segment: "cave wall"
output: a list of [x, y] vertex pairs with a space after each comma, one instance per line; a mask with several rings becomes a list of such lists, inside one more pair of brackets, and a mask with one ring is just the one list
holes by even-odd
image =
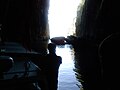
[[[109, 35], [116, 32], [119, 32], [120, 28], [119, 26], [119, 22], [120, 18], [119, 11], [120, 6], [118, 1], [108, 0], [85, 0], [85, 2], [82, 8], [81, 7], [82, 11], [78, 11], [77, 13], [76, 32], [77, 37], [74, 43], [73, 44], [75, 52], [77, 57], [76, 61], [79, 67], [77, 68], [81, 71], [79, 73], [83, 81], [82, 83], [84, 90], [106, 90], [103, 84], [104, 80], [102, 74], [103, 70], [102, 67], [104, 65], [108, 66], [108, 64], [106, 64], [111, 62], [108, 60], [106, 60], [106, 63], [100, 63], [105, 61], [102, 61], [99, 55], [99, 46], [102, 41]], [[111, 53], [111, 49], [110, 49], [106, 51]], [[105, 53], [106, 56], [109, 53]], [[111, 60], [113, 64], [113, 59]], [[109, 67], [108, 70], [109, 72]], [[107, 74], [108, 75], [111, 73]], [[119, 49], [118, 47], [117, 49]], [[113, 47], [114, 49], [114, 46]], [[106, 70], [107, 72], [107, 69]], [[108, 82], [109, 84], [109, 81]], [[105, 85], [106, 87], [106, 84]]]
[[[101, 0], [96, 0], [98, 1], [94, 0], [85, 0], [84, 4], [78, 12], [77, 14], [76, 29], [77, 34], [76, 32], [77, 36], [78, 36], [89, 39], [93, 37], [94, 32], [94, 28], [96, 19], [96, 16], [98, 12], [101, 2]], [[80, 19], [78, 18], [81, 17]], [[82, 9], [82, 13], [81, 11]]]
[[[44, 44], [41, 41], [46, 41], [46, 44], [49, 37], [49, 33], [48, 16], [49, 0], [1, 0], [0, 3], [0, 24], [2, 24], [2, 34], [1, 34], [3, 42], [4, 41], [12, 41], [22, 43], [25, 47], [30, 48], [34, 48], [35, 50], [43, 48], [46, 48], [45, 42], [44, 45], [41, 44]], [[38, 45], [42, 45], [43, 46], [40, 46]]]
[[[92, 40], [98, 42], [102, 41], [104, 38], [112, 33], [117, 32], [119, 32], [119, 22], [118, 24], [119, 16], [119, 10], [120, 6], [118, 1], [108, 0], [85, 0], [84, 6], [82, 7], [82, 11], [83, 12], [79, 11], [77, 17], [79, 20], [76, 20], [80, 22], [78, 24], [76, 21], [76, 28], [77, 36], [80, 37], [84, 38], [88, 40]], [[80, 19], [78, 18], [81, 17]], [[83, 15], [80, 15], [81, 14]]]

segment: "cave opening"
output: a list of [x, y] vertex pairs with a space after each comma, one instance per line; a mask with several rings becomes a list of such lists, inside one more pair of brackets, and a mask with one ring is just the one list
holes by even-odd
[[48, 14], [49, 29], [50, 31], [50, 38], [55, 37], [63, 36], [66, 37], [70, 35], [75, 35], [75, 23], [77, 14], [77, 10], [78, 6], [82, 1], [83, 0], [50, 0], [50, 2]]

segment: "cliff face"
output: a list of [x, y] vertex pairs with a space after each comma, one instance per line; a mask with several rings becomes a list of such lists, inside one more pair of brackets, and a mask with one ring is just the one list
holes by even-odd
[[[110, 43], [106, 45], [107, 46], [102, 49], [108, 52], [106, 53], [104, 52], [105, 56], [104, 54], [105, 57], [108, 56], [107, 59], [105, 58], [101, 60], [99, 55], [98, 52], [100, 51], [98, 51], [100, 43], [109, 35], [110, 35], [116, 32], [120, 32], [119, 22], [120, 18], [119, 11], [120, 6], [118, 1], [108, 0], [85, 0], [84, 6], [82, 7], [82, 11], [78, 11], [78, 13], [76, 25], [76, 34], [78, 38], [77, 39], [74, 43], [74, 46], [77, 60], [76, 58], [76, 60], [79, 67], [80, 72], [78, 72], [82, 78], [83, 82], [82, 83], [85, 90], [104, 90], [113, 88], [112, 86], [116, 87], [114, 85], [110, 85], [109, 83], [113, 78], [115, 81], [115, 78], [109, 76], [111, 72], [111, 70], [109, 67], [108, 69], [109, 65], [112, 69], [113, 64], [113, 62], [115, 66], [119, 66], [113, 60], [113, 58], [111, 59], [110, 59], [114, 54], [117, 55], [119, 54], [117, 53], [113, 53], [110, 55], [109, 56], [109, 52], [111, 53], [113, 51], [110, 48], [112, 47], [113, 48], [117, 48], [118, 51], [119, 49], [119, 48], [116, 43], [116, 42], [118, 43], [120, 41], [117, 39], [113, 40], [115, 43], [113, 42]], [[110, 78], [106, 80], [107, 77], [109, 77]], [[115, 84], [117, 88], [117, 84], [115, 82]], [[105, 73], [102, 75], [103, 71]], [[107, 48], [109, 49], [106, 50], [106, 47]], [[106, 83], [102, 83], [106, 81]], [[114, 60], [118, 60], [116, 59], [114, 59]], [[119, 78], [116, 76], [115, 76], [115, 77]], [[111, 45], [114, 44], [113, 46]], [[118, 69], [113, 69], [116, 70]], [[109, 71], [110, 69], [110, 72], [107, 71]], [[116, 75], [118, 74], [113, 74]], [[110, 79], [111, 77], [112, 79]], [[107, 85], [108, 84], [108, 87]], [[109, 87], [110, 86], [112, 87]]]
[[81, 20], [77, 20], [78, 23], [76, 25], [76, 31], [77, 33], [78, 31], [77, 36], [81, 36], [80, 37], [88, 39], [97, 41], [98, 42], [99, 42], [104, 39], [104, 38], [112, 33], [117, 32], [118, 32], [120, 31], [116, 28], [119, 28], [118, 22], [119, 18], [119, 6], [117, 1], [115, 2], [112, 0], [85, 0], [84, 6], [82, 8], [82, 12], [80, 11], [78, 11], [78, 15], [77, 18], [79, 19], [81, 16]]
[[[42, 40], [48, 40], [49, 36], [48, 16], [49, 0], [1, 0], [0, 3], [0, 24], [2, 24], [2, 32], [3, 40], [6, 41], [12, 41], [19, 42], [26, 45], [28, 47], [34, 43], [34, 45], [41, 41]], [[32, 47], [34, 47], [33, 45]]]

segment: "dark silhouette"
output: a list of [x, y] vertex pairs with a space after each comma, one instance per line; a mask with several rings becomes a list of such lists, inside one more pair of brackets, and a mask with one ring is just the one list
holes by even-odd
[[99, 54], [101, 62], [102, 79], [104, 90], [118, 90], [120, 89], [119, 85], [118, 81], [119, 83], [120, 76], [119, 72], [120, 64], [119, 62], [120, 58], [120, 32], [116, 32], [118, 33], [114, 33], [106, 37], [101, 43], [99, 47]]
[[58, 86], [58, 79], [59, 67], [62, 62], [62, 58], [61, 57], [56, 55], [56, 45], [52, 43], [49, 43], [48, 46], [48, 50], [49, 52], [46, 56], [45, 60], [41, 60], [41, 65], [39, 65], [42, 70], [43, 78], [42, 82], [40, 82], [40, 86], [42, 90], [57, 90]]
[[88, 40], [84, 38], [77, 38], [72, 42], [75, 42], [71, 45], [73, 45], [75, 52], [75, 58], [76, 62], [75, 60], [76, 64], [75, 62], [75, 68], [78, 69], [78, 73], [76, 74], [80, 75], [76, 77], [80, 80], [80, 82], [82, 85], [84, 90], [102, 90], [101, 87], [101, 73], [100, 69], [101, 70], [99, 62], [98, 51], [98, 47], [95, 43], [90, 40]]
[[48, 53], [47, 55], [47, 60], [48, 68], [46, 74], [47, 74], [47, 78], [49, 90], [57, 90], [58, 82], [58, 73], [59, 67], [62, 62], [62, 58], [61, 57], [56, 55], [56, 45], [52, 43], [48, 44], [49, 55]]

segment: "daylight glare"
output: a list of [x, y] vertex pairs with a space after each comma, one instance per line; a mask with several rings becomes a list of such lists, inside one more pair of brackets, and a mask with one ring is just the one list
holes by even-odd
[[77, 8], [78, 6], [81, 1], [82, 0], [50, 0], [50, 4], [48, 18], [49, 22], [50, 38], [58, 36], [63, 36], [65, 37], [73, 33], [75, 28], [74, 25], [77, 13]]

